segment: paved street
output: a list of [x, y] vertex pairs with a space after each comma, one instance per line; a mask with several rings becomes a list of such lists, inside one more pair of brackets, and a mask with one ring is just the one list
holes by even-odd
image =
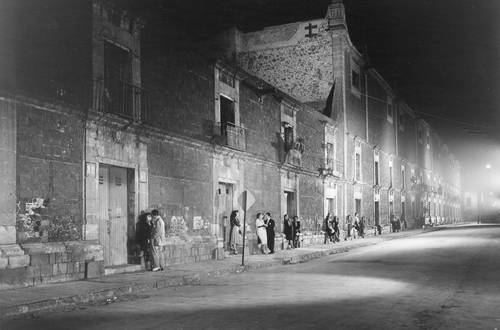
[[312, 328], [329, 329], [500, 329], [500, 226], [468, 226], [437, 231], [406, 238], [389, 241], [373, 246], [361, 248], [342, 255], [334, 255], [303, 264], [275, 267], [207, 281], [201, 285], [163, 289], [100, 306], [89, 306], [62, 312], [44, 312], [3, 321], [1, 329], [241, 329], [276, 328], [297, 329]]

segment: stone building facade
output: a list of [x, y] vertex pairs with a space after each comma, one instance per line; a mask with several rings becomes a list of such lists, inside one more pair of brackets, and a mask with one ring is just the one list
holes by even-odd
[[[334, 0], [328, 8], [325, 18], [269, 27], [259, 31], [244, 33], [234, 29], [223, 34], [219, 40], [228, 58], [233, 58], [239, 66], [269, 83], [333, 120], [338, 132], [336, 159], [340, 161], [343, 169], [341, 176], [335, 179], [342, 194], [340, 207], [336, 212], [342, 219], [357, 212], [366, 217], [371, 224], [387, 224], [391, 214], [406, 219], [410, 226], [455, 221], [460, 218], [460, 166], [436, 132], [403, 101], [376, 70], [371, 67], [365, 56], [358, 51], [349, 38], [344, 6], [342, 1]], [[324, 204], [327, 198], [323, 196]]]
[[[369, 67], [349, 39], [343, 6], [338, 0], [330, 5], [325, 19], [294, 23], [245, 34], [233, 29], [216, 40], [226, 55], [212, 56], [185, 46], [184, 36], [174, 29], [168, 34], [144, 26], [141, 19], [105, 0], [83, 1], [67, 15], [57, 16], [69, 8], [62, 0], [46, 0], [41, 11], [16, 9], [27, 23], [19, 28], [15, 61], [9, 52], [2, 52], [2, 62], [15, 62], [2, 79], [0, 101], [1, 157], [0, 179], [5, 189], [0, 192], [0, 288], [4, 288], [102, 276], [116, 272], [137, 270], [145, 267], [136, 241], [136, 226], [141, 213], [158, 208], [166, 223], [165, 263], [172, 264], [224, 258], [227, 254], [230, 212], [238, 209], [243, 220], [246, 192], [247, 251], [256, 254], [255, 213], [270, 211], [277, 224], [276, 247], [285, 248], [281, 233], [283, 215], [297, 215], [301, 221], [303, 245], [322, 242], [321, 223], [328, 212], [343, 220], [356, 211], [367, 219], [370, 235], [375, 224], [386, 225], [391, 213], [407, 220], [410, 227], [421, 226], [424, 222], [450, 222], [460, 219], [459, 199], [460, 181], [458, 164], [431, 127], [400, 99], [374, 68]], [[36, 40], [43, 46], [34, 54], [26, 40]], [[159, 41], [168, 41], [168, 47], [155, 47]]]

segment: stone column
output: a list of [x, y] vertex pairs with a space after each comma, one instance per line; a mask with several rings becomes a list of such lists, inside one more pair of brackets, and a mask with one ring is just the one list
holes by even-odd
[[0, 97], [0, 186], [2, 187], [0, 190], [0, 245], [16, 243], [16, 104], [12, 101]]

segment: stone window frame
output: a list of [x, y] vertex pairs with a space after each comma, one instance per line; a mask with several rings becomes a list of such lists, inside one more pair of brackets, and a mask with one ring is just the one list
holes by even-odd
[[214, 93], [215, 98], [214, 111], [214, 121], [218, 124], [221, 120], [221, 107], [220, 96], [224, 97], [234, 102], [235, 126], [241, 126], [240, 117], [240, 108], [239, 104], [240, 88], [240, 81], [237, 76], [233, 75], [234, 79], [234, 86], [229, 85], [224, 81], [220, 79], [221, 75], [220, 74], [221, 71], [225, 71], [225, 74], [231, 74], [229, 70], [218, 66], [214, 67], [214, 73], [215, 89]]

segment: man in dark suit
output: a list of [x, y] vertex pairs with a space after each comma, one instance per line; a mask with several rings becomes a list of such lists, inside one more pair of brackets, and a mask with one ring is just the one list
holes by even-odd
[[274, 254], [275, 237], [275, 222], [271, 217], [270, 211], [265, 214], [265, 222], [267, 225], [266, 229], [267, 233], [267, 244], [270, 251], [270, 254]]

